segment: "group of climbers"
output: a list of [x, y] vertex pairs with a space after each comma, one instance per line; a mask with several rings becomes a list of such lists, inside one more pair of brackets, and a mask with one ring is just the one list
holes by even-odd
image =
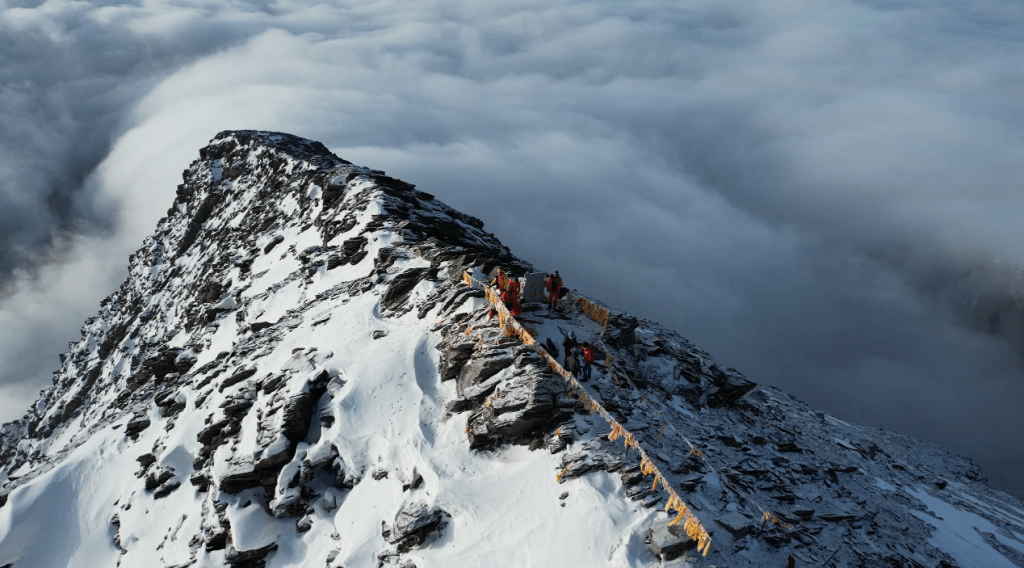
[[[518, 279], [509, 277], [504, 271], [498, 269], [495, 277], [491, 283], [492, 286], [496, 286], [500, 293], [500, 298], [502, 302], [513, 316], [518, 316], [522, 314], [522, 309], [520, 299], [520, 285]], [[494, 315], [492, 310], [490, 317]]]
[[[563, 340], [563, 348], [565, 353], [564, 368], [583, 381], [589, 381], [595, 357], [595, 348], [588, 342], [578, 344], [574, 333], [570, 332]], [[518, 279], [510, 276], [499, 268], [496, 273], [491, 285], [499, 290], [501, 302], [505, 305], [513, 316], [518, 316], [522, 314], [521, 296], [521, 287]], [[563, 282], [557, 270], [546, 278], [545, 285], [548, 297], [548, 309], [553, 312], [557, 311], [559, 301], [563, 288]], [[489, 318], [494, 316], [494, 311], [492, 307]]]
[[[521, 297], [521, 286], [518, 279], [510, 276], [504, 271], [498, 268], [491, 285], [499, 290], [501, 300], [514, 316], [522, 314]], [[563, 282], [557, 270], [548, 275], [544, 285], [548, 295], [548, 305], [549, 311], [557, 311], [559, 299], [562, 292]]]
[[563, 367], [582, 381], [590, 381], [592, 366], [594, 362], [596, 353], [595, 349], [589, 342], [585, 342], [578, 344], [574, 333], [570, 331], [563, 339], [563, 349], [565, 353]]

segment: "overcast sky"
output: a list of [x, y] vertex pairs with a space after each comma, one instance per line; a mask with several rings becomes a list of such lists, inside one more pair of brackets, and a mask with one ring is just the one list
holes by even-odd
[[248, 128], [284, 131], [321, 141], [342, 157], [396, 176], [483, 220], [516, 253], [544, 270], [559, 269], [569, 286], [676, 329], [721, 362], [840, 417], [937, 442], [976, 458], [998, 487], [1024, 497], [1024, 277], [1017, 266], [1024, 266], [1024, 4], [1006, 1], [670, 0], [577, 3], [552, 0], [365, 2], [153, 0], [138, 2], [0, 0], [0, 420], [19, 418], [59, 364], [57, 356], [125, 275], [127, 258], [170, 206], [181, 171], [219, 130]]

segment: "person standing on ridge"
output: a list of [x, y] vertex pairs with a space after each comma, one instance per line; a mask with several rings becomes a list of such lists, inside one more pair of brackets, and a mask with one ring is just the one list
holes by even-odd
[[500, 299], [507, 307], [511, 308], [514, 298], [516, 298], [517, 294], [513, 289], [512, 281], [507, 281], [504, 286], [500, 286]]
[[557, 270], [546, 279], [546, 289], [548, 293], [548, 305], [549, 311], [553, 311], [557, 309], [559, 299], [563, 282]]
[[520, 285], [517, 278], [508, 278], [505, 289], [502, 293], [502, 301], [509, 309], [513, 316], [521, 315], [522, 312], [519, 298], [520, 290]]
[[517, 280], [506, 276], [504, 285], [501, 289], [500, 296], [501, 301], [513, 316], [520, 315], [521, 311], [518, 298], [519, 292], [519, 284]]
[[578, 355], [579, 347], [574, 345], [574, 346], [566, 350], [563, 367], [575, 377], [579, 377], [580, 371], [578, 359]]
[[491, 282], [491, 286], [497, 286], [499, 292], [504, 292], [508, 284], [509, 279], [507, 275], [498, 267], [495, 277]]
[[585, 381], [589, 381], [591, 377], [591, 371], [595, 356], [595, 351], [593, 346], [588, 342], [583, 342], [582, 355], [583, 363], [581, 372], [582, 376], [581, 380]]
[[562, 347], [563, 345], [563, 351], [567, 354], [577, 345], [577, 341], [574, 332], [570, 331], [569, 333], [564, 336]]
[[517, 278], [506, 278], [506, 288], [514, 299], [518, 300], [520, 293], [521, 288], [519, 282]]
[[[506, 289], [508, 282], [508, 278], [502, 269], [498, 268], [494, 278], [491, 282], [490, 287], [497, 287], [499, 292], [499, 296], [503, 303], [511, 309], [511, 305], [506, 300]], [[488, 317], [489, 320], [493, 318], [496, 314], [495, 309], [492, 307], [489, 312]]]

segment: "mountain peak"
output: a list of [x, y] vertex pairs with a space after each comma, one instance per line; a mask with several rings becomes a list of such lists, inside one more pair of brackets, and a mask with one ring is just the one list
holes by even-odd
[[[982, 472], [966, 457], [903, 436], [857, 426], [817, 412], [777, 389], [756, 385], [734, 369], [724, 369], [673, 330], [603, 306], [573, 289], [555, 311], [540, 304], [543, 276], [483, 229], [484, 225], [405, 182], [340, 159], [320, 143], [274, 132], [229, 131], [218, 134], [183, 174], [176, 201], [130, 261], [128, 278], [86, 323], [48, 388], [23, 419], [4, 425], [0, 445], [0, 565], [240, 566], [577, 565], [648, 566], [674, 560], [693, 566], [1020, 566], [1024, 553], [1024, 504], [985, 485]], [[510, 320], [481, 284], [500, 267], [526, 286], [523, 313]], [[569, 336], [592, 342], [598, 351], [590, 381], [567, 380], [558, 374]], [[691, 512], [685, 527], [672, 524], [666, 505]], [[711, 536], [706, 558], [691, 537], [702, 530]], [[522, 342], [524, 329], [544, 348]]]

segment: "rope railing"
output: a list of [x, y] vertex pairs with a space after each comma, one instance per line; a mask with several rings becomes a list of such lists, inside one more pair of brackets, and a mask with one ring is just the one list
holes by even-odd
[[[483, 289], [488, 300], [496, 312], [503, 335], [516, 337], [543, 357], [551, 369], [562, 378], [569, 394], [577, 396], [584, 407], [593, 414], [597, 414], [607, 421], [613, 430], [609, 435], [610, 442], [622, 438], [625, 447], [637, 450], [641, 459], [640, 467], [643, 476], [654, 474], [653, 491], [660, 484], [669, 497], [664, 509], [677, 514], [668, 525], [673, 526], [681, 524], [686, 534], [696, 542], [698, 551], [704, 556], [708, 555], [712, 541], [706, 529], [668, 482], [640, 445], [635, 436], [627, 430], [593, 397], [588, 394], [586, 390], [571, 373], [564, 369], [545, 349], [541, 348], [530, 332], [516, 321], [495, 291], [484, 283], [475, 279], [468, 273], [464, 273], [463, 280], [468, 287]], [[574, 300], [587, 315], [606, 326], [611, 311], [577, 295]], [[557, 477], [561, 481], [562, 473]]]

